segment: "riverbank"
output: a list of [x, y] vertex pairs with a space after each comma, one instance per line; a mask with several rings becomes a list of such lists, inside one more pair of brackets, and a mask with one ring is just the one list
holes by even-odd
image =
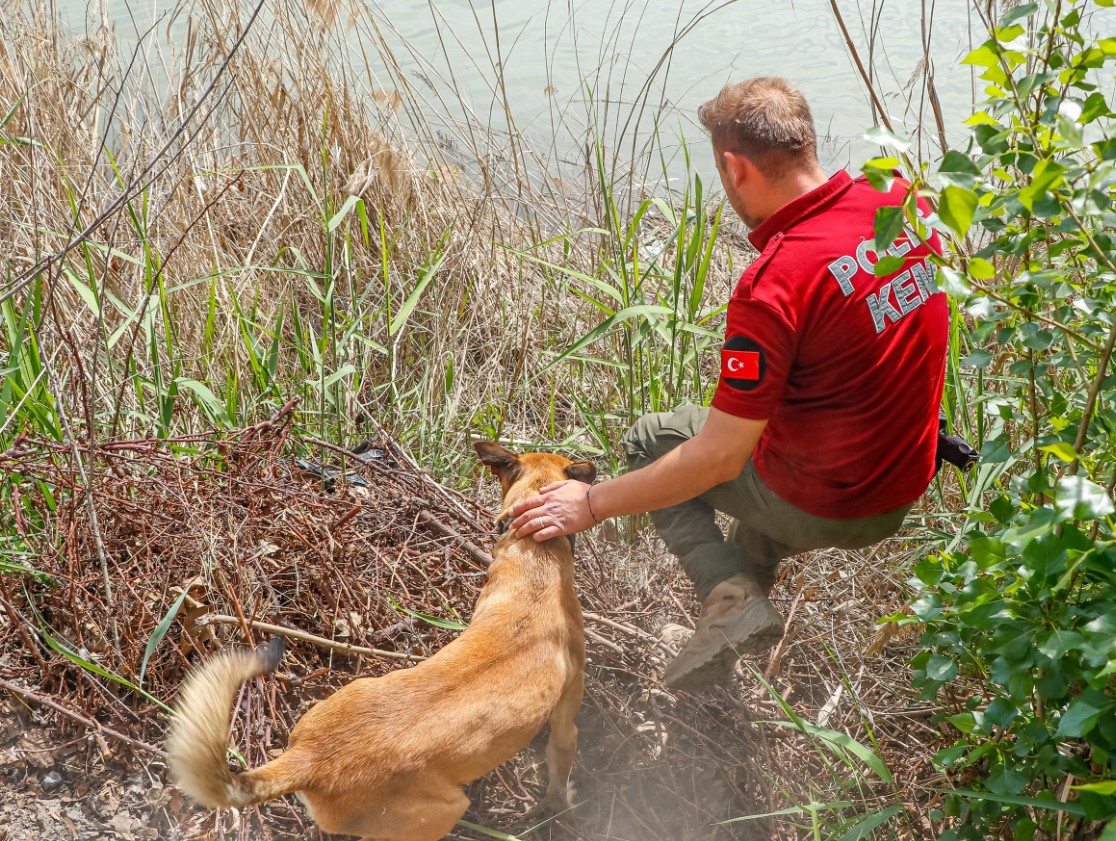
[[[477, 513], [445, 534], [380, 524], [345, 492], [279, 470], [294, 454], [327, 463], [364, 440], [398, 449], [417, 494], [414, 517], [456, 490], [481, 499], [470, 436], [584, 453], [606, 472], [620, 471], [618, 438], [637, 415], [707, 398], [720, 344], [724, 303], [750, 253], [743, 230], [692, 171], [676, 189], [626, 164], [626, 150], [592, 134], [581, 157], [557, 180], [521, 134], [434, 123], [406, 74], [371, 92], [337, 72], [334, 56], [294, 5], [280, 4], [254, 23], [240, 6], [213, 6], [184, 36], [158, 96], [141, 80], [161, 64], [141, 50], [134, 58], [106, 38], [56, 39], [49, 21], [6, 11], [0, 50], [0, 232], [6, 276], [0, 286], [5, 385], [0, 397], [0, 451], [16, 453], [2, 485], [5, 613], [1, 673], [13, 703], [48, 729], [3, 733], [9, 799], [27, 820], [12, 831], [51, 837], [69, 824], [104, 837], [306, 837], [305, 816], [293, 805], [220, 818], [195, 810], [165, 785], [157, 749], [162, 731], [160, 703], [172, 703], [191, 651], [185, 615], [160, 628], [194, 574], [207, 574], [204, 598], [235, 618], [241, 599], [260, 597], [245, 614], [301, 626], [316, 639], [374, 642], [385, 626], [394, 652], [435, 649], [448, 634], [384, 603], [385, 591], [411, 613], [468, 618], [480, 572], [461, 545], [486, 546], [490, 524]], [[874, 621], [905, 606], [904, 576], [918, 545], [895, 539], [871, 553], [816, 553], [787, 567], [774, 598], [793, 630], [770, 661], [752, 663], [733, 690], [710, 699], [673, 695], [662, 686], [659, 626], [694, 614], [678, 569], [634, 521], [585, 540], [578, 589], [596, 617], [578, 780], [589, 803], [575, 819], [535, 832], [557, 838], [792, 838], [887, 823], [899, 838], [924, 835], [937, 781], [928, 759], [942, 738], [903, 681], [914, 642], [906, 632]], [[267, 471], [244, 492], [247, 508], [210, 523], [199, 513], [245, 433], [286, 411], [290, 420]], [[513, 833], [539, 788], [538, 750], [474, 788], [473, 822]], [[294, 659], [277, 738], [299, 709], [355, 672], [396, 665], [335, 657], [309, 644]], [[235, 536], [254, 522], [306, 537], [299, 517], [330, 532], [288, 548], [290, 569], [270, 569], [278, 534]], [[390, 559], [422, 549], [403, 587], [390, 563], [329, 567], [369, 544]], [[437, 567], [456, 588], [430, 599], [430, 570]], [[36, 697], [56, 698], [87, 721], [45, 710]], [[231, 578], [222, 585], [204, 562], [214, 551]], [[347, 536], [338, 506], [363, 510]], [[254, 763], [275, 745], [252, 732]], [[181, 513], [166, 515], [170, 487], [180, 488]], [[110, 453], [157, 454], [121, 467]], [[328, 567], [328, 580], [307, 592], [305, 577]], [[189, 546], [196, 569], [167, 560]], [[242, 640], [231, 624], [207, 642]], [[342, 611], [331, 581], [351, 586]], [[120, 642], [109, 627], [118, 621], [135, 631]], [[187, 472], [176, 487], [162, 469]], [[112, 739], [107, 727], [142, 745]]]

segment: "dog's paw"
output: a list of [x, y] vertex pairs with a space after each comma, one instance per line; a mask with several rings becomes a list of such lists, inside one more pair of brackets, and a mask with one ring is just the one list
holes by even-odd
[[527, 813], [527, 818], [536, 822], [554, 818], [568, 811], [572, 808], [576, 792], [572, 784], [568, 784], [564, 792], [550, 792]]

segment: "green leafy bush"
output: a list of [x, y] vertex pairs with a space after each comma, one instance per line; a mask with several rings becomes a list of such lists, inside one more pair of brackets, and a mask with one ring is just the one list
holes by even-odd
[[[934, 174], [924, 169], [915, 186], [936, 203], [936, 216], [924, 221], [946, 234], [952, 244], [938, 272], [938, 283], [964, 303], [955, 321], [955, 346], [946, 388], [951, 419], [980, 441], [984, 458], [971, 486], [963, 486], [969, 511], [963, 534], [943, 539], [939, 553], [917, 565], [914, 615], [925, 627], [922, 652], [913, 660], [915, 684], [928, 696], [940, 699], [958, 741], [935, 758], [955, 783], [940, 818], [944, 839], [1055, 837], [1095, 837], [1090, 823], [1116, 819], [1116, 547], [1113, 543], [1113, 489], [1116, 482], [1116, 379], [1111, 360], [1116, 334], [1116, 140], [1112, 133], [1116, 37], [1095, 38], [1097, 26], [1114, 21], [1097, 14], [1097, 3], [1029, 3], [1011, 8], [990, 30], [991, 37], [965, 58], [986, 84], [987, 103], [967, 121], [972, 133], [967, 151], [948, 151]], [[891, 242], [902, 224], [920, 225], [911, 202], [901, 218], [877, 218], [877, 242]], [[868, 165], [870, 177], [885, 179], [888, 161]]]

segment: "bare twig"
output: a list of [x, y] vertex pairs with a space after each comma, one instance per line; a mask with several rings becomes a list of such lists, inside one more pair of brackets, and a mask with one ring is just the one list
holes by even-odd
[[[317, 647], [354, 655], [369, 656], [402, 661], [422, 661], [428, 659], [427, 656], [388, 651], [335, 641], [293, 628], [252, 620], [246, 620], [246, 624], [256, 630], [302, 641]], [[203, 627], [210, 624], [242, 627], [245, 623], [240, 617], [217, 614], [207, 614], [196, 619], [197, 625]]]
[[[154, 754], [162, 758], [166, 757], [165, 751], [157, 747], [133, 738], [99, 723], [61, 705], [49, 698], [18, 686], [8, 681], [0, 679], [0, 687], [24, 699], [49, 708], [93, 730], [95, 735], [105, 734], [146, 752]], [[107, 754], [107, 748], [102, 742], [103, 749]]]

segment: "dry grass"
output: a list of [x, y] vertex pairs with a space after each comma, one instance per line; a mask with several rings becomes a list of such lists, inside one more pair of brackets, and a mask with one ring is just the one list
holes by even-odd
[[[248, 686], [238, 703], [234, 743], [252, 766], [264, 762], [308, 705], [357, 674], [374, 675], [403, 666], [397, 658], [429, 655], [453, 636], [417, 616], [467, 620], [484, 575], [491, 517], [485, 508], [434, 483], [387, 439], [378, 440], [373, 459], [347, 461], [356, 485], [337, 480], [324, 490], [283, 456], [294, 431], [287, 416], [235, 434], [203, 434], [172, 442], [120, 441], [86, 454], [98, 477], [93, 490], [101, 532], [95, 532], [81, 502], [82, 480], [71, 451], [46, 442], [26, 441], [3, 456], [0, 467], [20, 474], [29, 510], [45, 508], [36, 481], [46, 482], [64, 502], [41, 531], [21, 517], [19, 523], [45, 577], [19, 588], [4, 582], [0, 634], [5, 687], [37, 710], [44, 695], [79, 717], [56, 717], [58, 750], [66, 755], [68, 791], [112, 786], [122, 767], [142, 767], [151, 784], [142, 813], [160, 837], [300, 838], [314, 835], [293, 799], [233, 816], [197, 810], [166, 786], [160, 745], [165, 719], [155, 702], [76, 663], [75, 656], [135, 683], [144, 670], [144, 690], [171, 703], [192, 661], [222, 645], [261, 639], [255, 622], [296, 629], [277, 679]], [[848, 799], [853, 814], [903, 806], [908, 837], [927, 837], [924, 815], [934, 797], [928, 757], [941, 735], [927, 723], [929, 708], [911, 701], [904, 687], [908, 637], [875, 633], [874, 618], [900, 608], [901, 591], [885, 572], [878, 553], [902, 550], [898, 539], [871, 553], [814, 553], [785, 567], [774, 598], [788, 619], [789, 634], [772, 656], [752, 663], [802, 718], [869, 744], [897, 778], [888, 786], [855, 761], [847, 768], [799, 731], [762, 724], [788, 718], [750, 672], [737, 686], [702, 697], [669, 691], [660, 681], [671, 648], [654, 640], [663, 621], [683, 621], [692, 604], [680, 569], [651, 544], [618, 545], [599, 533], [579, 545], [578, 587], [587, 615], [589, 661], [576, 780], [580, 806], [535, 836], [568, 839], [801, 838], [802, 815], [720, 824], [745, 815], [764, 815], [808, 803]], [[507, 832], [524, 831], [523, 815], [546, 783], [540, 743], [471, 788], [470, 821]], [[113, 561], [113, 597], [108, 602], [95, 563], [97, 539]], [[157, 629], [185, 589], [189, 593], [162, 638]], [[357, 656], [335, 649], [347, 644], [385, 653]], [[72, 656], [45, 644], [68, 639]], [[14, 767], [35, 768], [17, 749]], [[495, 483], [485, 482], [478, 495], [491, 499]], [[73, 744], [93, 726], [97, 739]]]

